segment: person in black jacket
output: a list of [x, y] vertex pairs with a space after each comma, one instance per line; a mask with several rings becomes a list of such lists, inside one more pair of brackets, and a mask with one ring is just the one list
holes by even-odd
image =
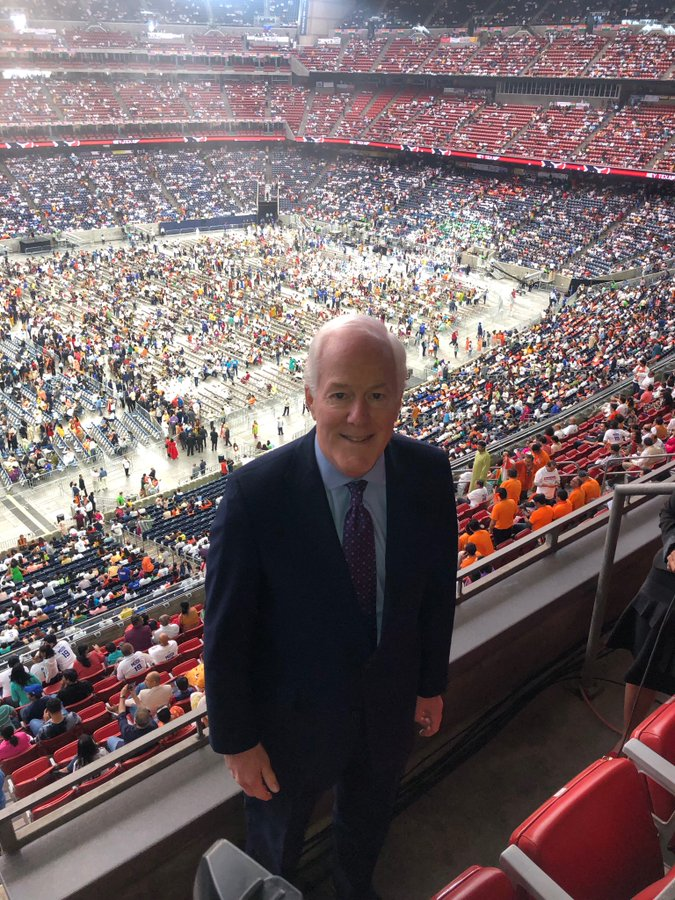
[[660, 526], [663, 546], [655, 555], [651, 569], [636, 596], [618, 620], [608, 640], [608, 647], [628, 649], [635, 659], [625, 676], [626, 685], [624, 699], [624, 732], [620, 745], [638, 723], [648, 714], [657, 692], [675, 694], [675, 489], [660, 512]]

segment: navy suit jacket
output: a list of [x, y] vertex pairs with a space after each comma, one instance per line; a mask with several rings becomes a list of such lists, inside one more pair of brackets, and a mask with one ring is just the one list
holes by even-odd
[[373, 654], [316, 461], [313, 429], [309, 434], [242, 467], [228, 478], [212, 531], [207, 566], [205, 628], [205, 665], [211, 744], [218, 753], [234, 754], [263, 743], [282, 787], [306, 788], [307, 773], [331, 786], [331, 763], [339, 762], [349, 725], [358, 709], [362, 712], [368, 747], [379, 767], [401, 768], [413, 741], [415, 696], [434, 696], [445, 692], [454, 609], [457, 547], [457, 524], [451, 473], [447, 458], [440, 450], [395, 434], [385, 451], [387, 511], [386, 577], [381, 637]]

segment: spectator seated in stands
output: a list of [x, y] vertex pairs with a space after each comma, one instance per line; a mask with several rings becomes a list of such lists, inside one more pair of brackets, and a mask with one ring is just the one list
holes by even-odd
[[104, 747], [98, 744], [90, 734], [81, 734], [78, 738], [76, 755], [69, 761], [65, 767], [67, 773], [71, 773], [80, 769], [100, 759], [108, 754], [108, 750]]
[[164, 706], [157, 710], [156, 717], [157, 725], [161, 728], [162, 726], [168, 724], [185, 713], [180, 706], [174, 705], [172, 706]]
[[502, 485], [495, 493], [495, 502], [491, 511], [490, 516], [489, 532], [496, 548], [503, 542], [511, 537], [513, 532], [515, 517], [518, 511], [518, 504], [513, 500], [509, 498], [506, 490]]
[[553, 513], [553, 520], [556, 520], [574, 511], [572, 504], [569, 499], [568, 493], [564, 488], [559, 488], [556, 492], [556, 501], [553, 505], [552, 509]]
[[466, 548], [467, 543], [472, 542], [483, 557], [487, 556], [494, 552], [494, 547], [491, 535], [478, 519], [474, 518], [467, 523], [465, 532], [459, 536], [459, 550], [462, 551]]
[[201, 619], [198, 610], [194, 607], [190, 605], [188, 601], [181, 601], [181, 611], [178, 622], [181, 633], [184, 633], [200, 625], [201, 623]]
[[11, 759], [23, 753], [32, 746], [33, 740], [27, 732], [20, 730], [16, 730], [12, 724], [6, 724], [0, 731], [0, 735], [3, 739], [0, 743], [0, 762]]
[[543, 493], [535, 493], [531, 499], [532, 500], [533, 508], [529, 516], [529, 527], [533, 532], [551, 523], [554, 517], [553, 509], [546, 497]]
[[161, 632], [157, 643], [148, 649], [148, 655], [152, 658], [154, 666], [177, 656], [179, 651], [177, 641], [171, 640], [166, 632]]
[[114, 642], [110, 642], [105, 645], [105, 661], [107, 666], [115, 666], [123, 657], [123, 653]]
[[130, 695], [132, 699], [136, 699], [138, 706], [146, 708], [151, 714], [154, 717], [158, 709], [169, 704], [173, 695], [172, 689], [170, 683], [162, 684], [160, 674], [156, 672], [149, 672], [145, 679], [145, 688], [140, 690], [138, 693], [132, 692]]
[[[148, 709], [141, 706], [136, 707], [133, 723], [128, 721], [126, 703], [128, 698], [134, 699], [136, 693], [126, 684], [121, 690], [117, 713], [117, 718], [120, 730], [121, 737], [112, 737], [107, 740], [107, 749], [111, 752], [134, 741], [148, 734], [157, 729], [157, 725]], [[146, 751], [142, 749], [141, 753]]]
[[92, 684], [87, 680], [80, 680], [77, 673], [74, 669], [67, 669], [62, 674], [62, 679], [61, 688], [56, 695], [65, 707], [78, 703], [90, 696], [93, 692]]
[[35, 735], [38, 741], [51, 739], [59, 736], [74, 729], [81, 721], [80, 717], [77, 713], [70, 711], [64, 711], [61, 701], [57, 696], [48, 698], [44, 715], [45, 722]]
[[485, 483], [481, 478], [476, 481], [476, 486], [468, 493], [467, 498], [472, 509], [488, 500], [489, 495]]
[[126, 642], [132, 645], [134, 651], [145, 651], [153, 644], [153, 634], [152, 630], [148, 624], [144, 622], [142, 616], [138, 615], [134, 615], [131, 620], [130, 624], [124, 632], [124, 638]]
[[31, 667], [30, 672], [42, 682], [40, 683], [49, 685], [55, 683], [59, 678], [58, 660], [51, 644], [43, 642], [34, 657], [34, 663]]
[[118, 681], [123, 681], [153, 667], [153, 660], [147, 653], [140, 651], [135, 651], [131, 643], [125, 642], [120, 645], [119, 649], [123, 652], [123, 657], [117, 665], [115, 673]]
[[49, 696], [44, 694], [41, 686], [35, 685], [30, 685], [28, 691], [31, 696], [31, 702], [22, 708], [20, 712], [22, 723], [28, 727], [34, 736], [35, 736], [44, 723], [45, 712]]
[[175, 638], [180, 632], [180, 627], [177, 623], [171, 622], [170, 617], [164, 613], [159, 619], [159, 625], [152, 635], [154, 643], [159, 643], [160, 634], [164, 633], [171, 639]]
[[105, 668], [105, 656], [99, 651], [94, 648], [90, 649], [84, 644], [77, 647], [76, 658], [73, 668], [77, 673], [78, 677], [83, 677], [90, 678], [101, 673]]
[[26, 690], [29, 685], [37, 685], [41, 687], [41, 683], [39, 679], [29, 673], [21, 663], [18, 663], [12, 667], [10, 678], [11, 698], [16, 706], [23, 706], [30, 702], [30, 696]]
[[196, 688], [191, 685], [185, 675], [180, 675], [175, 680], [173, 686], [173, 701], [179, 701], [187, 699], [195, 692]]

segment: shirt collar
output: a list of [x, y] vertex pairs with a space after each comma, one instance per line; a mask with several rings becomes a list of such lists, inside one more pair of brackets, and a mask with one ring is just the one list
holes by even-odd
[[[345, 485], [355, 480], [339, 471], [326, 457], [319, 446], [318, 437], [315, 436], [314, 446], [316, 459], [322, 480], [327, 490], [332, 490]], [[381, 454], [371, 469], [359, 480], [365, 480], [370, 483], [384, 485], [386, 484], [384, 454]]]

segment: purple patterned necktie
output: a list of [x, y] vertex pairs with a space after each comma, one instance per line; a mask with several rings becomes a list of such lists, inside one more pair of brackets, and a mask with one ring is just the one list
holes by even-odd
[[346, 484], [350, 493], [351, 501], [344, 522], [342, 545], [359, 605], [367, 622], [373, 646], [377, 643], [376, 585], [376, 558], [374, 528], [372, 517], [363, 502], [363, 495], [368, 481], [360, 480]]

